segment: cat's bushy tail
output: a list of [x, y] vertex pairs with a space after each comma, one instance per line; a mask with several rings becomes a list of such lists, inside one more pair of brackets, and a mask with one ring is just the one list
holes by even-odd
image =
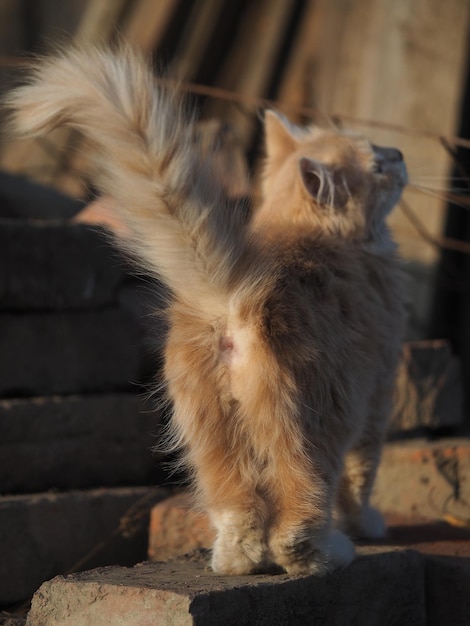
[[15, 132], [24, 136], [39, 136], [59, 126], [68, 126], [81, 132], [89, 141], [96, 159], [96, 165], [93, 181], [101, 192], [113, 198], [117, 212], [126, 224], [129, 234], [124, 243], [130, 252], [145, 268], [158, 274], [175, 293], [196, 305], [213, 306], [212, 297], [220, 301], [220, 292], [225, 289], [234, 263], [241, 253], [242, 238], [237, 207], [229, 209], [213, 176], [208, 161], [203, 159], [194, 142], [194, 123], [176, 92], [157, 87], [152, 71], [139, 55], [124, 47], [113, 53], [101, 49], [89, 47], [85, 49], [70, 49], [42, 62], [33, 70], [27, 83], [11, 92], [6, 99]]

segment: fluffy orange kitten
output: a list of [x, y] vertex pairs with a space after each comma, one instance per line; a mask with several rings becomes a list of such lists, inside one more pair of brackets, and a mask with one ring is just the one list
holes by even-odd
[[315, 128], [298, 128], [271, 111], [265, 117], [266, 153], [262, 204], [246, 224], [244, 207], [226, 202], [209, 157], [201, 155], [193, 140], [194, 123], [177, 97], [158, 88], [147, 65], [130, 51], [110, 52], [92, 49], [68, 51], [38, 66], [27, 84], [12, 93], [8, 102], [17, 133], [34, 137], [62, 124], [79, 130], [90, 140], [96, 160], [95, 184], [112, 199], [127, 231], [120, 244], [146, 269], [164, 280], [174, 294], [168, 308], [169, 329], [164, 368], [168, 394], [174, 407], [172, 421], [174, 440], [184, 451], [186, 464], [193, 471], [198, 497], [218, 532], [211, 562], [216, 573], [249, 574], [275, 564], [293, 574], [318, 573], [349, 564], [354, 554], [353, 544], [343, 531], [358, 536], [379, 537], [385, 530], [380, 514], [368, 505], [389, 411], [403, 319], [396, 252], [384, 220], [397, 201], [408, 176], [399, 150], [380, 148], [359, 136]]

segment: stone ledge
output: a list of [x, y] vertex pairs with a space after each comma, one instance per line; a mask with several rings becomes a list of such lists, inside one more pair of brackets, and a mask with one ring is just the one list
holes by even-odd
[[[470, 607], [470, 599], [461, 596], [455, 585], [461, 589], [470, 583], [470, 566], [468, 561], [462, 565], [457, 558], [450, 563], [437, 559], [426, 558], [413, 551], [387, 551], [387, 547], [361, 547], [359, 557], [346, 569], [321, 578], [311, 576], [294, 578], [284, 575], [268, 575], [225, 577], [212, 573], [207, 566], [207, 556], [203, 550], [165, 563], [142, 563], [131, 569], [116, 567], [102, 568], [66, 577], [57, 577], [43, 584], [34, 597], [27, 624], [31, 626], [73, 626], [121, 624], [128, 626], [144, 626], [156, 624], [160, 626], [212, 626], [275, 625], [303, 626], [309, 624], [347, 626], [358, 623], [362, 626], [389, 626], [397, 624], [437, 626], [441, 617], [446, 614], [446, 626], [461, 626], [464, 622], [460, 621]], [[446, 583], [437, 596], [428, 593], [441, 579]], [[454, 604], [449, 610], [448, 601]]]
[[123, 278], [124, 261], [108, 242], [105, 235], [96, 228], [64, 222], [54, 222], [27, 220], [0, 220], [0, 309], [19, 310], [29, 309], [50, 310], [76, 309], [106, 306], [116, 302], [118, 288]]
[[13, 397], [18, 396], [44, 395], [129, 389], [140, 380], [143, 357], [140, 328], [135, 320], [127, 313], [117, 308], [83, 312], [20, 314], [22, 315], [4, 314], [0, 316], [0, 337], [2, 349], [0, 356], [0, 395]]
[[[167, 496], [166, 489], [151, 489], [147, 487], [122, 488], [15, 496], [0, 497], [0, 543], [2, 550], [0, 561], [0, 607], [22, 601], [30, 597], [42, 582], [57, 574], [67, 572], [87, 555], [89, 559], [82, 562], [81, 568], [112, 564], [131, 565], [142, 560], [146, 554], [149, 517], [145, 506]], [[136, 511], [139, 523], [132, 528], [125, 526], [131, 533], [120, 532], [121, 518], [143, 498], [147, 499]]]
[[0, 400], [0, 459], [0, 493], [28, 493], [52, 489], [72, 489], [111, 485], [115, 486], [157, 484], [162, 478], [162, 472], [158, 465], [158, 456], [150, 451], [158, 442], [157, 435], [161, 419], [150, 402], [146, 402], [137, 394], [117, 393], [77, 396], [53, 396], [22, 399]]

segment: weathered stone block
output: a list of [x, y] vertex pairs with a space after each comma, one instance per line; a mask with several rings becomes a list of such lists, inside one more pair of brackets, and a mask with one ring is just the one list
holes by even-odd
[[164, 490], [136, 487], [132, 488], [101, 489], [58, 494], [54, 493], [4, 497], [0, 498], [0, 543], [2, 550], [0, 561], [0, 605], [6, 605], [27, 599], [42, 582], [60, 573], [65, 573], [78, 565], [78, 569], [110, 564], [131, 565], [145, 558], [149, 517], [147, 507], [168, 494]]
[[160, 417], [151, 404], [136, 394], [122, 393], [79, 396], [57, 396], [0, 400], [0, 493], [29, 493], [53, 488], [68, 489], [110, 485], [129, 485], [158, 484], [162, 476], [157, 457], [150, 449], [158, 443], [157, 436], [160, 424]]
[[419, 626], [426, 624], [423, 564], [420, 555], [411, 551], [378, 553], [359, 558], [344, 570], [322, 578], [310, 576], [291, 579], [286, 575], [265, 575], [232, 577], [216, 575], [208, 569], [206, 557], [198, 554], [164, 563], [143, 563], [131, 569], [110, 567], [54, 579], [43, 584], [34, 597], [27, 624], [31, 626], [100, 626], [108, 624], [175, 626], [231, 626], [276, 625], [303, 626], [314, 624], [385, 626], [400, 624]]
[[[38, 183], [22, 175], [0, 170], [0, 218], [44, 220], [59, 220], [70, 219], [83, 208], [83, 201], [71, 197], [52, 187]], [[3, 82], [1, 88], [6, 87]], [[2, 78], [5, 76], [2, 69]]]
[[441, 557], [435, 557], [426, 559], [425, 569], [426, 577], [427, 619], [426, 626], [458, 626], [470, 623], [470, 558], [461, 559]]
[[15, 310], [32, 309], [39, 310], [78, 309], [110, 305], [116, 301], [118, 288], [123, 278], [123, 260], [107, 240], [103, 232], [98, 229], [64, 222], [0, 219], [0, 309]]
[[61, 313], [44, 313], [17, 315], [0, 315], [0, 395], [13, 397], [113, 390], [129, 388], [140, 380], [142, 353], [140, 345], [140, 331], [136, 321], [128, 314], [118, 309]]

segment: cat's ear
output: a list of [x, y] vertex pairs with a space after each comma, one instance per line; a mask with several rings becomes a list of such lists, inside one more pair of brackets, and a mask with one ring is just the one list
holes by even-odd
[[266, 153], [267, 159], [273, 159], [284, 158], [296, 149], [298, 143], [294, 133], [296, 128], [288, 122], [289, 121], [281, 115], [271, 110], [265, 112], [264, 124]]
[[333, 173], [328, 165], [303, 156], [299, 161], [299, 171], [301, 180], [305, 189], [312, 198], [320, 205], [334, 207], [334, 188]]

